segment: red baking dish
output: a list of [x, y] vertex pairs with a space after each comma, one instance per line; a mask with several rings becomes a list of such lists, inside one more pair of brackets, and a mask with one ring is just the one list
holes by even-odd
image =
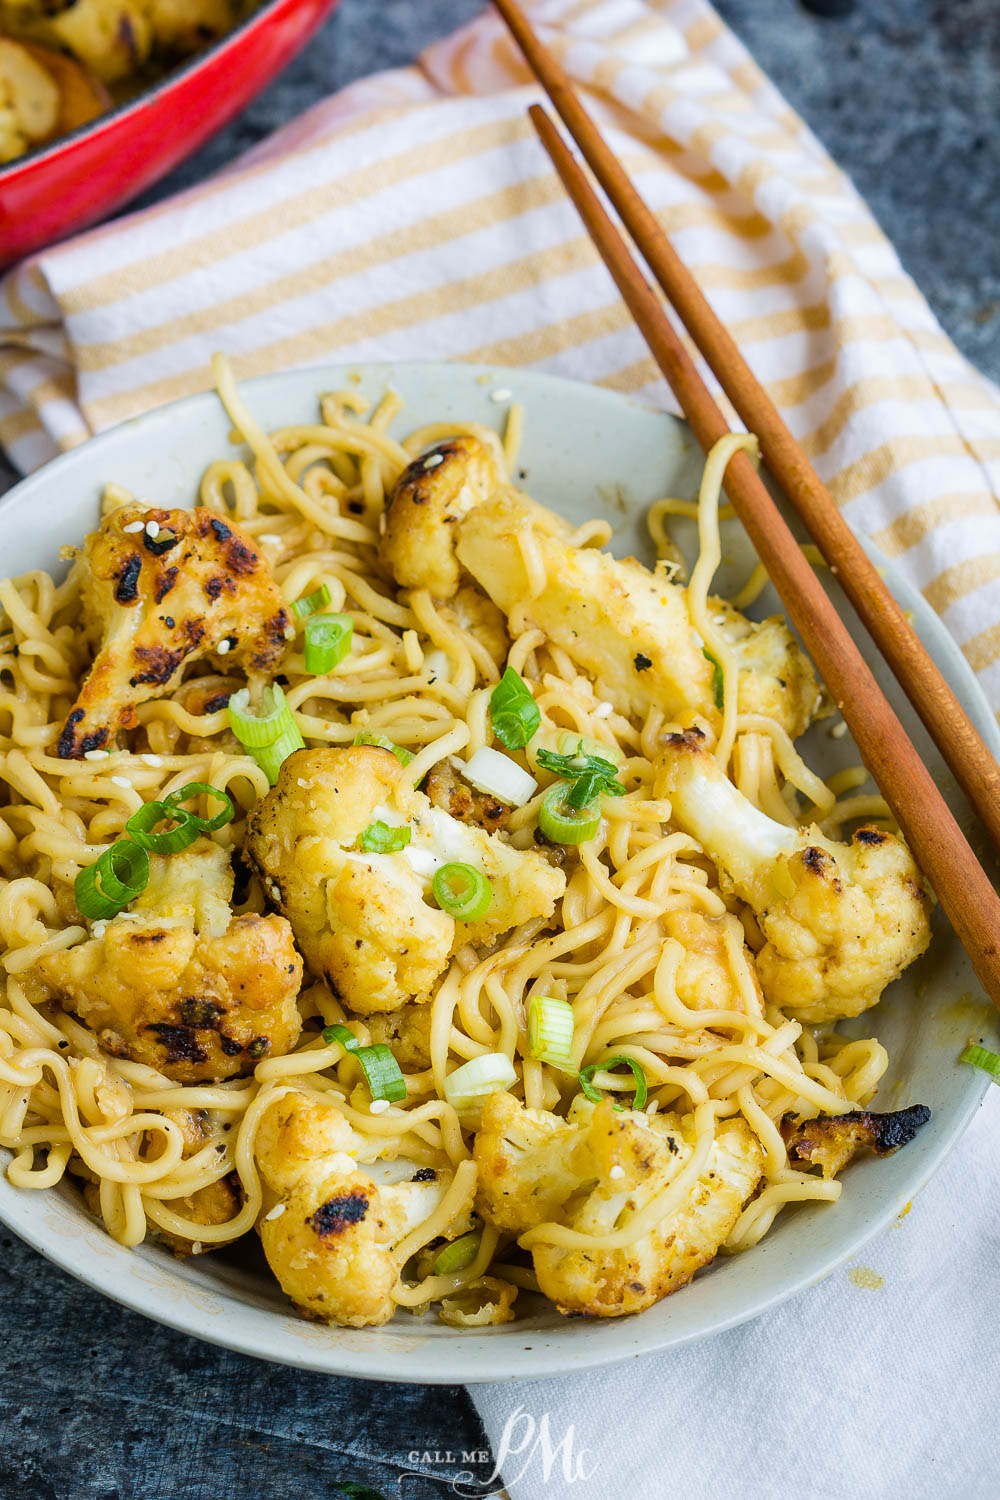
[[34, 250], [97, 221], [153, 183], [191, 153], [258, 94], [301, 49], [340, 0], [269, 0], [208, 50], [182, 65], [154, 86], [82, 128], [0, 168], [0, 269]]

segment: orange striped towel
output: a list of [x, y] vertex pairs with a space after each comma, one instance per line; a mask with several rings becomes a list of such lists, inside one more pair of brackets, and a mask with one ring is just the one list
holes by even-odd
[[[497, 17], [487, 13], [425, 54], [420, 67], [377, 75], [316, 106], [218, 178], [163, 204], [33, 257], [0, 284], [0, 442], [24, 470], [137, 412], [210, 385], [209, 355], [222, 347], [242, 377], [321, 359], [441, 358], [542, 368], [667, 404], [669, 397], [548, 163], [524, 112], [538, 92]], [[859, 196], [704, 0], [533, 0], [531, 16], [586, 94], [601, 125], [854, 525], [899, 560], [958, 638], [995, 709], [1000, 707], [1000, 392], [973, 370], [944, 335]]]

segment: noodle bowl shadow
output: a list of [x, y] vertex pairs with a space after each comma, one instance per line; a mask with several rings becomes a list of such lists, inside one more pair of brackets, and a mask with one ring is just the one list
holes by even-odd
[[[566, 1320], [547, 1304], [522, 1293], [517, 1321], [493, 1329], [455, 1330], [435, 1318], [402, 1314], [380, 1329], [331, 1328], [298, 1320], [267, 1271], [255, 1243], [180, 1262], [154, 1244], [125, 1251], [89, 1217], [74, 1186], [28, 1193], [0, 1178], [0, 1219], [37, 1250], [96, 1290], [162, 1323], [244, 1353], [316, 1371], [382, 1380], [447, 1384], [571, 1373], [692, 1342], [756, 1316], [828, 1275], [904, 1209], [958, 1140], [989, 1085], [986, 1077], [956, 1060], [972, 1033], [997, 1047], [997, 1025], [957, 941], [939, 916], [932, 948], [860, 1021], [841, 1026], [845, 1034], [876, 1034], [891, 1056], [873, 1107], [891, 1110], [913, 1102], [931, 1105], [932, 1119], [905, 1150], [885, 1160], [862, 1160], [848, 1170], [838, 1205], [805, 1204], [786, 1211], [763, 1242], [741, 1256], [722, 1257], [685, 1289], [636, 1317], [608, 1321]], [[452, 417], [497, 425], [510, 396], [525, 405], [525, 436], [514, 479], [575, 524], [604, 514], [614, 528], [613, 551], [651, 558], [643, 517], [650, 502], [666, 494], [695, 497], [702, 459], [685, 424], [616, 394], [543, 375], [462, 365], [318, 366], [248, 382], [241, 389], [251, 408], [270, 428], [311, 419], [318, 394], [357, 379], [361, 393], [376, 397], [390, 384], [406, 399], [400, 430]], [[112, 479], [158, 506], [190, 505], [203, 467], [227, 448], [230, 424], [214, 395], [205, 393], [136, 419], [58, 459], [12, 491], [0, 508], [5, 572], [59, 568], [58, 549], [94, 527], [102, 485]], [[992, 751], [1000, 752], [1000, 733], [960, 651], [919, 594], [887, 568], [888, 582]], [[972, 818], [936, 752], [840, 592], [830, 593], [966, 829]], [[850, 739], [832, 739], [827, 722], [816, 726], [804, 740], [806, 758], [824, 777], [858, 760]], [[756, 560], [736, 523], [725, 523], [720, 592], [739, 589]], [[682, 522], [672, 529], [689, 557], [694, 555], [694, 527]], [[758, 618], [781, 609], [770, 589], [749, 612]]]

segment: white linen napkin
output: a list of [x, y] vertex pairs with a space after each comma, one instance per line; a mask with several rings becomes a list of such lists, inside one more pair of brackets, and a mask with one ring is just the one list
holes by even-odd
[[[447, 358], [548, 370], [669, 406], [667, 392], [524, 117], [538, 92], [498, 20], [488, 13], [426, 53], [421, 66], [369, 79], [320, 104], [216, 178], [172, 200], [34, 256], [0, 282], [0, 441], [23, 470], [131, 415], [210, 384], [209, 355], [222, 347], [241, 377], [319, 360]], [[871, 536], [928, 598], [960, 642], [994, 710], [1000, 709], [1000, 392], [971, 368], [942, 332], [858, 195], [704, 0], [530, 0], [531, 16], [580, 86], [611, 141], [856, 528]], [[588, 1376], [471, 1389], [515, 1500], [661, 1500], [979, 1500], [1000, 1492], [991, 1461], [997, 1362], [991, 1318], [999, 1275], [1000, 1208], [993, 1182], [1000, 1102], [993, 1092], [959, 1149], [902, 1221], [862, 1254], [861, 1262], [754, 1323], [678, 1352]], [[587, 1477], [570, 1478], [535, 1445], [544, 1413], [553, 1445], [569, 1434]]]

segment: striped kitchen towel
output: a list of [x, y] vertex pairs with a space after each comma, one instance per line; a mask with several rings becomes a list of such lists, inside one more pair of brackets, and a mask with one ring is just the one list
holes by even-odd
[[[322, 359], [454, 359], [549, 370], [668, 405], [669, 396], [534, 135], [525, 111], [538, 92], [498, 18], [488, 12], [423, 55], [420, 67], [376, 75], [323, 102], [214, 179], [167, 202], [32, 257], [0, 284], [0, 442], [23, 470], [147, 408], [210, 385], [209, 355], [221, 347], [243, 377]], [[970, 367], [942, 331], [855, 190], [704, 0], [533, 0], [531, 17], [585, 93], [602, 127], [854, 525], [900, 562], [958, 638], [995, 710], [1000, 708], [1000, 392]]]

